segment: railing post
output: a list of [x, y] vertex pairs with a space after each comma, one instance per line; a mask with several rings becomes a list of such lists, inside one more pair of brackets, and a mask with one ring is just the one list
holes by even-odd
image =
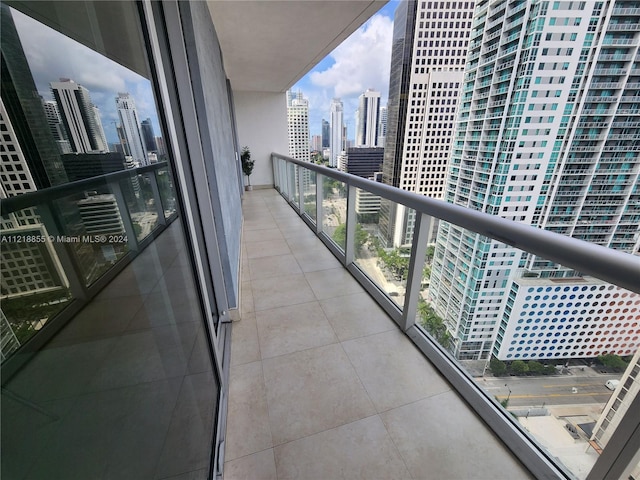
[[356, 198], [356, 187], [349, 183], [346, 184], [347, 190], [347, 201], [346, 224], [345, 247], [345, 265], [349, 265], [354, 262], [355, 254], [355, 246], [356, 216], [355, 208]]
[[324, 178], [324, 174], [316, 173], [316, 227], [315, 232], [317, 236], [322, 231], [323, 225], [323, 210], [324, 190], [323, 186]]
[[405, 300], [400, 328], [405, 331], [415, 323], [418, 302], [421, 292], [421, 283], [426, 257], [427, 244], [431, 218], [428, 215], [415, 211], [416, 218], [412, 240], [411, 253], [407, 277], [407, 281], [405, 295]]
[[281, 188], [281, 192], [287, 201], [288, 201], [288, 190], [287, 171], [288, 165], [286, 161], [282, 160], [281, 159], [280, 174]]
[[272, 167], [272, 171], [274, 182], [274, 188], [279, 191], [280, 190], [279, 186], [278, 171], [278, 167], [279, 159], [272, 154], [271, 157]]
[[287, 202], [289, 202], [289, 189], [290, 191], [289, 178], [288, 170], [289, 168], [289, 162], [283, 160], [282, 173], [281, 171], [282, 179], [282, 192]]
[[138, 241], [128, 207], [121, 188], [119, 181], [115, 180], [108, 183], [110, 189], [115, 198], [116, 202], [127, 237], [127, 242], [129, 250], [137, 253], [139, 249]]
[[[74, 257], [69, 251], [69, 245], [55, 240], [55, 238], [50, 242], [58, 259], [69, 284], [69, 288], [74, 299], [85, 301], [88, 297], [87, 289], [82, 270]], [[49, 202], [38, 205], [37, 212], [50, 238], [66, 235], [58, 227], [51, 205]]]
[[[299, 196], [298, 200], [299, 212], [301, 216], [304, 212], [304, 192], [303, 183], [304, 185], [303, 176], [307, 170], [303, 167], [297, 165], [298, 174], [297, 179]], [[295, 166], [294, 169], [295, 172]]]
[[158, 218], [158, 224], [165, 226], [167, 224], [164, 212], [164, 208], [160, 194], [157, 181], [157, 174], [158, 170], [156, 170], [147, 173], [146, 176], [150, 182], [155, 205]]

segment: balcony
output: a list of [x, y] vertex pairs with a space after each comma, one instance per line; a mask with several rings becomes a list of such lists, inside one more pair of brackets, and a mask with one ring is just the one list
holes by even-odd
[[[80, 213], [98, 183], [104, 203], [125, 232], [116, 241], [86, 246], [63, 240], [47, 248], [70, 286], [63, 296], [42, 303], [48, 310], [21, 321], [30, 337], [3, 363], [2, 478], [220, 478], [226, 453], [227, 477], [253, 478], [260, 464], [260, 476], [295, 477], [425, 477], [567, 477], [501, 407], [493, 394], [481, 390], [446, 351], [416, 324], [428, 216], [441, 212], [411, 199], [403, 205], [403, 192], [325, 171], [317, 174], [344, 183], [346, 193], [324, 211], [321, 200], [314, 206], [307, 176], [290, 177], [297, 167], [276, 168], [277, 187], [303, 214], [290, 219], [291, 209], [271, 190], [259, 190], [245, 196], [245, 230], [240, 247], [242, 175], [235, 160], [240, 141], [251, 145], [258, 164], [255, 175], [263, 185], [274, 185], [269, 152], [285, 144], [283, 96], [291, 81], [333, 48], [377, 9], [381, 2], [328, 2], [266, 3], [265, 2], [90, 2], [86, 3], [13, 2], [47, 23], [86, 43], [87, 47], [140, 70], [153, 94], [167, 151], [166, 184], [161, 181], [162, 163], [79, 184], [68, 184], [3, 200], [3, 215], [37, 207], [42, 227], [56, 239], [91, 238]], [[351, 207], [355, 188], [376, 188], [408, 210], [417, 232], [409, 257], [409, 277], [378, 275], [373, 254], [354, 249], [358, 218]], [[638, 285], [637, 264], [583, 252], [574, 242], [560, 245], [538, 242], [539, 236], [515, 224], [453, 207], [455, 224], [553, 258], [566, 260], [612, 280]], [[441, 281], [460, 289], [451, 296], [463, 302], [462, 262], [447, 266], [456, 277]], [[241, 321], [232, 324], [229, 318], [241, 280]], [[286, 19], [315, 18], [318, 28]], [[355, 452], [364, 437], [372, 442]], [[101, 66], [98, 75], [116, 72]], [[353, 305], [367, 316], [351, 314]], [[336, 235], [342, 219], [344, 238]], [[285, 60], [274, 69], [273, 58]], [[273, 29], [283, 22], [292, 28]]]
[[[433, 427], [442, 432], [458, 428], [432, 426], [433, 408], [426, 408], [442, 395], [423, 386], [436, 384], [459, 402], [460, 396], [474, 404], [461, 388], [457, 374], [448, 374], [437, 354], [430, 354], [414, 324], [418, 273], [411, 267], [407, 282], [386, 278], [368, 260], [367, 248], [352, 250], [354, 231], [347, 224], [359, 221], [348, 205], [357, 188], [370, 189], [384, 198], [398, 198], [393, 189], [330, 170], [274, 155], [274, 177], [280, 193], [270, 189], [251, 191], [244, 199], [245, 222], [243, 244], [241, 321], [235, 323], [232, 343], [229, 422], [227, 442], [226, 475], [232, 478], [251, 478], [259, 471], [272, 472], [273, 477], [305, 477], [366, 476], [371, 467], [386, 477], [410, 475], [422, 479], [440, 465], [430, 453], [443, 440], [432, 441]], [[483, 461], [473, 460], [486, 473], [502, 462], [515, 472], [507, 476], [529, 475], [528, 470], [492, 441]], [[452, 468], [452, 458], [442, 476], [471, 476], [466, 461]], [[426, 228], [422, 213], [416, 226], [410, 263], [415, 265], [414, 253]], [[328, 193], [323, 186], [337, 181], [347, 188], [341, 193]], [[346, 227], [346, 239], [335, 240], [336, 220]], [[368, 437], [370, 443], [353, 448], [353, 436]], [[379, 433], [365, 434], [373, 423], [387, 427]], [[465, 440], [448, 435], [445, 441], [459, 443]], [[389, 439], [398, 450], [388, 452]], [[346, 394], [351, 400], [344, 406], [341, 400]], [[400, 414], [407, 423], [394, 423]], [[335, 385], [350, 385], [342, 392]], [[413, 406], [421, 409], [411, 416]], [[507, 222], [518, 229], [522, 225]], [[571, 241], [572, 249], [580, 242]]]
[[307, 226], [276, 190], [251, 191], [243, 201], [244, 217], [241, 320], [233, 325], [225, 478], [388, 478], [468, 478], [479, 475], [488, 478], [531, 478], [529, 473], [469, 408], [451, 386]]

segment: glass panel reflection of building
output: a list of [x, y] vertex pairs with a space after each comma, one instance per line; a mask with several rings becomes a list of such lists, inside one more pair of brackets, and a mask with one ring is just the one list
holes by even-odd
[[[2, 363], [2, 478], [165, 478], [193, 472], [204, 479], [209, 473], [221, 382], [212, 362], [206, 326], [176, 198], [171, 162], [135, 169], [150, 162], [146, 154], [131, 154], [132, 136], [137, 131], [142, 140], [138, 116], [118, 116], [115, 99], [127, 95], [129, 106], [137, 105], [137, 112], [159, 131], [149, 72], [135, 72], [109, 59], [108, 41], [96, 41], [94, 46], [106, 50], [101, 54], [2, 4], [2, 100], [0, 104], [0, 196], [3, 200], [0, 240], [2, 270], [0, 324]], [[100, 23], [107, 20], [134, 28], [132, 38], [142, 38], [137, 29], [139, 20], [134, 2], [63, 2], [50, 11], [34, 3], [55, 26], [68, 22], [69, 5]], [[142, 45], [130, 44], [126, 47], [144, 52]]]

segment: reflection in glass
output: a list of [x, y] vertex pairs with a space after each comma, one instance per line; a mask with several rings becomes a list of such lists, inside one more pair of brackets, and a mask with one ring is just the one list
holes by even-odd
[[171, 175], [168, 168], [163, 168], [155, 171], [155, 180], [157, 183], [160, 199], [162, 204], [162, 208], [164, 212], [165, 219], [169, 219], [175, 215], [177, 211], [177, 206], [175, 192]]
[[[0, 105], [0, 181], [4, 194], [0, 236], [2, 263], [0, 326], [2, 331], [2, 458], [0, 464], [2, 478], [140, 478], [173, 477], [209, 469], [220, 384], [212, 365], [201, 303], [181, 225], [171, 173], [162, 137], [154, 137], [159, 128], [150, 80], [107, 57], [144, 59], [144, 45], [121, 43], [132, 51], [98, 53], [2, 4], [2, 101]], [[112, 38], [141, 39], [135, 4], [125, 2], [61, 2], [48, 9], [36, 2], [31, 5], [52, 23], [74, 31], [84, 14], [93, 20], [91, 34], [100, 37], [99, 25], [109, 24], [109, 37], [82, 39], [108, 50]]]
[[121, 181], [120, 185], [124, 193], [136, 237], [140, 241], [148, 236], [158, 223], [158, 212], [156, 208], [152, 182], [154, 179], [146, 175], [136, 175]]
[[3, 215], [0, 238], [2, 254], [2, 338], [2, 359], [7, 358], [36, 333], [71, 300], [69, 282], [56, 251], [56, 238], [50, 235], [42, 221], [37, 206]]

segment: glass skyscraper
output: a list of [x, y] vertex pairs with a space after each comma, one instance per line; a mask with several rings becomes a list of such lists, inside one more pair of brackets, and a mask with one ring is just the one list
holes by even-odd
[[[640, 198], [639, 180], [640, 64], [636, 53], [640, 42], [639, 8], [635, 2], [580, 2], [482, 1], [477, 6], [470, 43], [455, 140], [446, 189], [446, 201], [637, 255], [639, 246]], [[530, 255], [506, 244], [442, 223], [438, 235], [429, 297], [456, 337], [456, 355], [461, 359], [485, 359], [493, 352], [506, 359], [568, 357], [575, 337], [545, 345], [546, 336], [522, 339], [509, 325], [544, 313], [549, 328], [572, 324], [574, 329], [590, 323], [607, 321], [606, 314], [584, 315], [568, 302], [557, 310], [541, 302], [513, 303], [531, 278], [537, 278], [540, 285], [526, 287], [528, 292], [564, 292], [558, 281], [572, 282], [572, 291], [584, 290], [580, 273]], [[579, 356], [593, 356], [606, 349], [604, 344], [591, 347]], [[608, 351], [623, 352], [635, 346], [607, 344]]]

